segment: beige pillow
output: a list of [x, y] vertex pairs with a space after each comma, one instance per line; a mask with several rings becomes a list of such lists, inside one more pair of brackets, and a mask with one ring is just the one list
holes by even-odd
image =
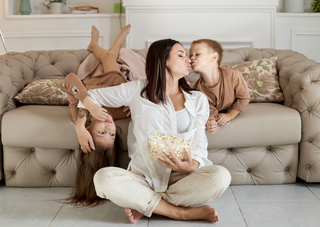
[[238, 70], [242, 73], [245, 81], [247, 82], [251, 98], [250, 102], [284, 102], [284, 97], [280, 88], [278, 75], [276, 70], [276, 66], [277, 56], [272, 57], [258, 60], [249, 61], [239, 64], [232, 64], [220, 66], [226, 68]]
[[26, 104], [31, 104], [54, 105], [67, 105], [69, 104], [66, 93], [64, 87], [64, 80], [54, 79], [47, 79], [41, 80], [31, 81], [21, 92], [17, 94], [14, 98], [21, 103]]

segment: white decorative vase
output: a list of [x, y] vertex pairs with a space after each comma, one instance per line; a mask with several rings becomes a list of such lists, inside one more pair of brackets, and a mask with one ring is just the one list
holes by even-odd
[[284, 0], [284, 6], [285, 12], [296, 13], [300, 13], [304, 12], [304, 0]]
[[53, 14], [62, 14], [62, 10], [63, 4], [60, 2], [52, 2], [50, 5], [50, 13]]

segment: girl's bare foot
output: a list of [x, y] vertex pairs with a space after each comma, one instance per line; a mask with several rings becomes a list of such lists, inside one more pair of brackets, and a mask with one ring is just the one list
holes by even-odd
[[121, 31], [120, 34], [121, 36], [122, 34], [125, 38], [129, 33], [131, 28], [131, 24], [127, 24], [129, 25], [124, 26]]
[[129, 25], [124, 26], [121, 31], [117, 38], [116, 39], [113, 45], [110, 49], [120, 49], [120, 46], [121, 48], [126, 37], [129, 33], [131, 28], [131, 24], [127, 24]]
[[181, 217], [182, 220], [205, 220], [211, 222], [217, 222], [219, 219], [218, 214], [216, 209], [209, 205], [204, 205], [204, 206], [193, 208], [184, 208], [184, 210]]
[[92, 51], [94, 46], [94, 45], [98, 44], [99, 35], [99, 31], [93, 24], [91, 32], [91, 39], [90, 43], [87, 48], [88, 51]]
[[127, 216], [130, 222], [130, 223], [134, 223], [138, 220], [144, 216], [144, 215], [137, 211], [129, 208], [125, 208], [125, 213]]

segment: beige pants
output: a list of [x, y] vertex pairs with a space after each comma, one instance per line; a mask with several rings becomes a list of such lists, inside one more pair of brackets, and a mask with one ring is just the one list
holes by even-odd
[[144, 176], [139, 175], [127, 170], [115, 167], [108, 167], [100, 169], [94, 176], [94, 183], [97, 195], [102, 198], [108, 199], [119, 206], [126, 207], [136, 210], [148, 217], [150, 217], [154, 209], [162, 198], [166, 201], [176, 206], [180, 206], [184, 207], [201, 205], [206, 203], [221, 196], [223, 192], [227, 189], [231, 181], [231, 176], [228, 170], [222, 166], [214, 165], [200, 168], [188, 175], [186, 175], [176, 172], [172, 172], [167, 189], [164, 193], [156, 193], [149, 185]]

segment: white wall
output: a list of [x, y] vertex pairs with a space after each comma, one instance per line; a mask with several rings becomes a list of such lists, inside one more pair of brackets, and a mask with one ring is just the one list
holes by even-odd
[[[6, 19], [5, 8], [5, 0], [0, 0], [0, 26], [7, 45], [8, 51], [16, 51], [21, 52], [29, 50], [41, 50], [64, 49], [79, 49], [86, 48], [90, 40], [91, 25], [95, 25], [101, 31], [101, 35], [99, 42], [104, 48], [108, 48], [112, 44], [120, 30], [119, 14], [113, 14], [113, 4], [119, 2], [119, 0], [90, 0], [90, 5], [99, 7], [101, 14], [92, 16], [89, 15], [85, 16], [61, 15], [62, 17], [58, 15], [53, 16], [49, 14], [47, 9], [41, 5], [45, 0], [31, 0], [32, 11], [31, 15], [19, 16], [18, 10], [19, 6], [19, 0], [8, 0], [9, 3], [8, 8], [9, 15]], [[88, 5], [88, 1], [84, 0], [67, 0], [68, 6], [75, 6]], [[0, 40], [0, 54], [4, 54], [5, 50]], [[64, 7], [64, 11], [68, 11], [68, 7]], [[122, 23], [125, 23], [124, 17], [122, 17]]]
[[[101, 32], [99, 42], [104, 48], [108, 48], [112, 44], [120, 30], [120, 26], [118, 14], [113, 14], [113, 4], [119, 2], [119, 0], [67, 0], [68, 6], [76, 6], [87, 5], [98, 6], [101, 14], [94, 16], [85, 16], [75, 17], [71, 15], [55, 16], [48, 15], [48, 10], [42, 4], [46, 0], [31, 0], [32, 11], [31, 16], [17, 16], [18, 12], [19, 0], [6, 0], [10, 2], [8, 9], [9, 16], [5, 16], [5, 0], [0, 0], [0, 26], [6, 41], [8, 50], [21, 52], [29, 50], [75, 49], [81, 49], [86, 47], [90, 40], [90, 31], [92, 25], [96, 25]], [[302, 53], [314, 60], [320, 62], [320, 13], [291, 14], [277, 13], [275, 20], [275, 30], [273, 46], [277, 49], [292, 49]], [[152, 41], [158, 38], [164, 38], [171, 37], [183, 42], [189, 34], [194, 35], [190, 38], [195, 40], [199, 36], [203, 36], [215, 35], [218, 41], [231, 41], [225, 44], [237, 46], [242, 42], [233, 42], [237, 36], [224, 34], [229, 29], [223, 25], [224, 21], [232, 25], [232, 19], [229, 20], [217, 20], [214, 23], [219, 29], [213, 34], [213, 26], [209, 29], [197, 32], [197, 37], [192, 33], [190, 28], [177, 30], [172, 33], [165, 33], [172, 23], [168, 22], [164, 25], [165, 30], [157, 32], [159, 36], [149, 39]], [[196, 21], [201, 18], [206, 16], [202, 14], [198, 15], [194, 14], [191, 18], [186, 18], [186, 23], [191, 20], [195, 24], [202, 24], [207, 22]], [[305, 11], [310, 11], [312, 0], [305, 0]], [[132, 28], [132, 36], [135, 32], [139, 35], [150, 34], [149, 30], [141, 33]], [[259, 48], [263, 48], [268, 46], [256, 42], [253, 46]], [[143, 32], [145, 28], [138, 21], [134, 26], [138, 27]], [[1, 40], [0, 42], [0, 55], [5, 53]], [[150, 14], [151, 19], [147, 22], [153, 24], [153, 14]], [[241, 41], [251, 41], [244, 36]], [[224, 3], [224, 0], [211, 0], [217, 2]], [[259, 24], [261, 18], [253, 21]], [[122, 26], [126, 20], [124, 16], [122, 20]], [[64, 7], [64, 11], [68, 12], [68, 7]], [[195, 5], [199, 2], [195, 0]], [[143, 45], [145, 48], [145, 39]], [[187, 1], [183, 1], [185, 5]]]

